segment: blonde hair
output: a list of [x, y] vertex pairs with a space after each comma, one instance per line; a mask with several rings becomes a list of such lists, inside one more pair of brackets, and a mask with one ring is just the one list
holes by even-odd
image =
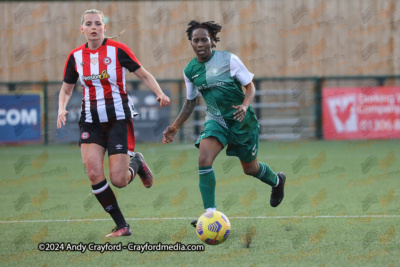
[[[105, 21], [104, 14], [100, 11], [96, 9], [89, 9], [84, 12], [81, 18], [81, 25], [85, 24], [84, 23], [84, 16], [87, 14], [99, 14], [101, 18], [103, 24], [105, 24]], [[111, 39], [115, 39], [125, 32], [125, 29], [115, 36], [111, 37], [104, 36], [107, 38]]]
[[84, 16], [87, 14], [99, 14], [101, 18], [103, 23], [105, 24], [104, 15], [102, 12], [96, 9], [88, 9], [90, 10], [86, 10], [83, 14], [81, 18], [81, 25], [85, 24], [84, 23]]

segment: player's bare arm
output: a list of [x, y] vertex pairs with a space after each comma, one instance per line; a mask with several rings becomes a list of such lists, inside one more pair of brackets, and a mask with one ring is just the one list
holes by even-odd
[[66, 120], [66, 116], [69, 112], [65, 109], [69, 101], [73, 91], [74, 85], [75, 84], [70, 84], [63, 82], [63, 84], [60, 91], [59, 100], [59, 107], [57, 121], [57, 129], [59, 129], [63, 126], [65, 126]]
[[152, 74], [145, 70], [143, 66], [142, 66], [133, 73], [157, 96], [157, 101], [160, 102], [160, 107], [165, 107], [170, 104], [170, 100], [168, 96], [166, 96], [155, 79]]
[[173, 138], [179, 129], [187, 120], [191, 115], [197, 103], [197, 97], [193, 98], [195, 99], [189, 100], [187, 99], [183, 106], [181, 111], [174, 123], [170, 126], [167, 127], [163, 134], [163, 138], [162, 140], [164, 144], [169, 143], [173, 141]]
[[245, 117], [246, 113], [249, 106], [253, 101], [255, 94], [255, 87], [252, 81], [250, 83], [244, 86], [246, 89], [245, 100], [244, 98], [243, 104], [235, 106], [233, 106], [234, 109], [238, 109], [237, 110], [233, 115], [234, 115], [234, 119], [238, 120], [240, 123]]

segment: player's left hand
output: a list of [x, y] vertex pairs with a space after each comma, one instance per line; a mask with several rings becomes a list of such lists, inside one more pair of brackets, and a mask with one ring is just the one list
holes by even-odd
[[163, 107], [165, 107], [169, 105], [170, 104], [170, 100], [169, 97], [164, 94], [162, 94], [158, 96], [156, 100], [159, 102], [160, 102], [160, 106]]
[[245, 117], [248, 107], [247, 106], [242, 104], [243, 105], [236, 105], [238, 106], [233, 105], [233, 108], [238, 110], [233, 113], [234, 116], [234, 119], [239, 120], [237, 121], [242, 122]]

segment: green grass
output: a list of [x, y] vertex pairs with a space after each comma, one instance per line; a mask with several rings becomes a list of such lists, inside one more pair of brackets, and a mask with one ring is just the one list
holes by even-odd
[[[1, 221], [35, 221], [19, 223], [0, 223], [0, 265], [63, 266], [69, 265], [124, 266], [138, 265], [153, 266], [208, 266], [215, 264], [238, 266], [342, 266], [346, 265], [369, 266], [393, 266], [400, 262], [400, 217], [344, 217], [355, 215], [400, 215], [400, 166], [398, 162], [400, 141], [365, 141], [321, 142], [304, 140], [297, 142], [260, 142], [258, 158], [276, 171], [281, 170], [288, 174], [284, 200], [278, 208], [269, 207], [270, 188], [254, 178], [244, 175], [238, 160], [232, 157], [227, 157], [224, 150], [214, 164], [217, 181], [216, 198], [218, 209], [230, 218], [232, 226], [231, 235], [224, 244], [217, 246], [206, 246], [205, 252], [109, 252], [102, 254], [95, 252], [39, 252], [36, 245], [40, 242], [103, 243], [161, 243], [170, 244], [179, 241], [185, 244], [201, 244], [189, 222], [203, 213], [201, 198], [198, 186], [197, 164], [198, 150], [191, 144], [137, 144], [137, 150], [143, 153], [155, 176], [154, 186], [150, 189], [144, 188], [138, 178], [124, 189], [113, 188], [117, 195], [119, 204], [133, 231], [133, 236], [111, 240], [102, 238], [115, 226], [93, 196], [81, 161], [80, 150], [69, 146], [42, 146], [0, 147]], [[137, 220], [137, 218], [161, 218], [154, 220]], [[66, 220], [89, 219], [86, 221], [66, 221]], [[108, 219], [95, 222], [91, 219]], [[182, 218], [174, 220], [162, 218]], [[310, 216], [300, 218], [294, 216]]]

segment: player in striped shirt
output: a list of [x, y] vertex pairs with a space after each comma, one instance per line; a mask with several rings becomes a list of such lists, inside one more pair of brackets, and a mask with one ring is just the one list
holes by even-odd
[[[196, 145], [199, 149], [199, 185], [204, 207], [208, 211], [216, 210], [215, 197], [215, 191], [216, 179], [212, 165], [215, 159], [225, 146], [227, 146], [226, 155], [239, 157], [244, 173], [256, 177], [273, 188], [270, 198], [270, 206], [277, 207], [283, 199], [286, 176], [283, 172], [274, 173], [267, 164], [257, 161], [259, 125], [255, 114], [251, 106], [255, 93], [255, 88], [252, 80], [254, 75], [250, 73], [238, 57], [226, 51], [216, 51], [212, 49], [219, 40], [217, 33], [221, 31], [221, 26], [210, 21], [201, 23], [196, 21], [191, 21], [187, 30], [188, 38], [196, 55], [185, 68], [183, 73], [187, 91], [187, 99], [175, 122], [164, 131], [163, 138], [164, 143], [172, 142], [174, 136], [194, 110], [199, 92], [201, 93], [207, 107], [204, 129], [197, 140]], [[242, 90], [242, 86], [246, 88], [246, 94]], [[191, 225], [196, 225], [197, 221], [193, 221]]]
[[109, 162], [109, 172], [111, 183], [118, 188], [124, 187], [132, 181], [137, 173], [140, 177], [145, 187], [151, 187], [153, 179], [152, 172], [146, 164], [141, 153], [134, 152], [135, 142], [133, 123], [132, 119], [135, 114], [132, 101], [126, 91], [126, 74], [127, 70], [134, 73], [143, 83], [155, 93], [162, 108], [170, 104], [170, 99], [163, 92], [154, 77], [142, 67], [138, 60], [128, 46], [105, 37], [106, 26], [104, 22], [104, 15], [96, 9], [86, 10], [82, 17], [80, 29], [87, 39], [87, 43], [71, 51], [69, 55], [65, 66], [63, 82], [59, 98], [59, 108], [57, 122], [58, 129], [65, 125], [67, 112], [66, 107], [72, 93], [74, 86], [78, 79], [83, 87], [82, 110], [79, 124], [80, 132], [80, 143], [82, 157], [87, 173], [92, 185], [92, 190], [98, 200], [103, 207], [112, 217], [116, 225], [109, 237], [124, 236], [131, 235], [130, 227], [126, 222], [118, 205], [116, 198], [105, 177], [103, 166], [105, 151], [108, 150]]

